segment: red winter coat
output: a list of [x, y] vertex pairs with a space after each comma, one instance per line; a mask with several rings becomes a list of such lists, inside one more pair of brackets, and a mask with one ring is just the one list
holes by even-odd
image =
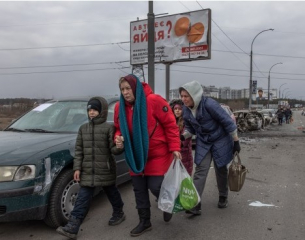
[[[146, 97], [147, 105], [147, 117], [148, 123], [147, 123], [149, 139], [148, 159], [142, 174], [153, 176], [163, 176], [167, 171], [173, 159], [172, 151], [180, 151], [180, 143], [179, 130], [173, 113], [169, 105], [164, 98], [159, 95], [153, 94], [152, 90], [147, 83], [142, 83]], [[126, 119], [130, 134], [132, 140], [132, 127], [133, 105], [125, 101]], [[114, 120], [114, 125], [116, 129], [114, 138], [118, 135], [122, 135], [120, 129], [119, 116], [119, 102], [115, 105]], [[130, 175], [137, 175], [131, 171], [130, 171]]]

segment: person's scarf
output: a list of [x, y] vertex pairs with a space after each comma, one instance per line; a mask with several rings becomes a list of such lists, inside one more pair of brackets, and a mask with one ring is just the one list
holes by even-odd
[[147, 160], [149, 143], [149, 139], [147, 127], [147, 112], [146, 99], [142, 84], [136, 76], [134, 76], [137, 80], [136, 89], [135, 102], [133, 110], [132, 130], [133, 132], [132, 137], [132, 141], [131, 139], [127, 123], [125, 109], [125, 101], [122, 93], [120, 97], [119, 117], [120, 127], [124, 140], [125, 153], [126, 161], [129, 167], [133, 172], [137, 174], [143, 172]]

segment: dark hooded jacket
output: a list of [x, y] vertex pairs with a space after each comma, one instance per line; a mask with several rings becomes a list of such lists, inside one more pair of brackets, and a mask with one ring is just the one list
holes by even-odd
[[73, 170], [81, 170], [80, 181], [80, 185], [89, 187], [104, 186], [114, 185], [116, 181], [116, 163], [112, 154], [120, 154], [124, 150], [116, 148], [116, 147], [113, 141], [114, 133], [114, 126], [109, 124], [106, 122], [108, 113], [108, 103], [104, 98], [98, 97], [94, 97], [89, 100], [95, 99], [99, 100], [102, 106], [102, 110], [99, 115], [81, 126], [78, 132], [76, 143], [74, 163]]
[[183, 117], [185, 124], [186, 130], [197, 136], [196, 139], [195, 162], [198, 166], [199, 165], [210, 150], [214, 161], [218, 167], [222, 167], [228, 164], [232, 160], [233, 154], [233, 139], [231, 135], [237, 128], [236, 124], [220, 105], [219, 103], [212, 99], [204, 97], [201, 85], [198, 82], [194, 81], [186, 84], [179, 88], [179, 92], [186, 90], [192, 98], [194, 102], [194, 106], [192, 109], [185, 106], [183, 108]]

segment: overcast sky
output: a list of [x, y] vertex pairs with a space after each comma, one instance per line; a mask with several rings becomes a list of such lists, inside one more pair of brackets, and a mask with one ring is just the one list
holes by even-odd
[[[130, 1], [58, 2], [28, 2], [0, 1], [0, 98], [22, 97], [37, 98], [52, 98], [69, 96], [119, 94], [118, 79], [131, 72], [130, 57], [130, 21], [147, 19], [148, 1]], [[213, 85], [217, 87], [230, 87], [234, 89], [249, 88], [251, 42], [261, 30], [272, 28], [276, 30], [263, 32], [253, 42], [253, 80], [258, 80], [258, 87], [267, 88], [269, 70], [274, 64], [282, 62], [271, 69], [271, 88], [280, 88], [290, 98], [305, 99], [305, 14], [305, 2], [278, 1], [260, 2], [237, 1], [233, 2], [181, 1], [154, 1], [154, 14], [165, 13], [174, 14], [210, 8], [212, 12], [212, 58], [208, 60], [194, 61], [187, 63], [175, 63], [171, 65], [171, 89], [176, 88], [189, 81], [196, 80], [203, 85]], [[155, 92], [165, 97], [165, 65], [156, 63], [155, 80]], [[147, 82], [147, 65], [144, 69]]]

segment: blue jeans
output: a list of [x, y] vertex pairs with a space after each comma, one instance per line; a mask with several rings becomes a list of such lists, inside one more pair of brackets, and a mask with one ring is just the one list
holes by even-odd
[[[87, 214], [89, 210], [95, 188], [93, 187], [81, 187], [79, 191], [78, 195], [73, 211], [71, 212], [71, 216], [81, 220], [82, 221], [83, 221]], [[112, 186], [107, 186], [103, 187], [104, 192], [105, 192], [112, 206], [113, 210], [114, 213], [118, 213], [121, 212], [124, 204], [121, 198], [121, 197], [120, 193], [115, 185], [110, 185]]]

